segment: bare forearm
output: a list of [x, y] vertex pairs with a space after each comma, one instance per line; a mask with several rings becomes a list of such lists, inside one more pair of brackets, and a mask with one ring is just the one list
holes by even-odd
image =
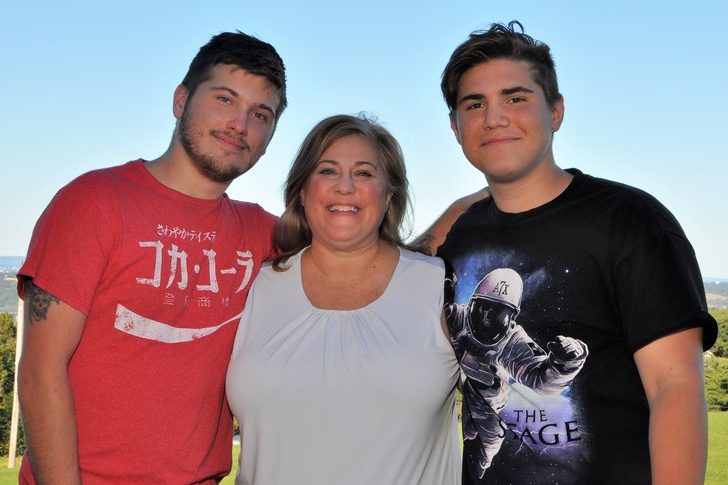
[[51, 373], [36, 372], [21, 367], [19, 383], [19, 393], [25, 433], [32, 470], [38, 484], [51, 484], [76, 485], [81, 483], [78, 461], [76, 423], [72, 397], [66, 371]]
[[68, 365], [81, 337], [85, 322], [85, 315], [63, 302], [57, 297], [28, 280], [25, 285], [24, 341], [18, 376], [18, 393], [33, 474], [39, 484], [77, 485], [81, 483], [78, 459], [76, 422], [73, 400], [68, 373]]
[[452, 207], [450, 207], [422, 234], [412, 242], [411, 247], [430, 255], [435, 255], [438, 249], [444, 242], [449, 229], [462, 212]]
[[436, 253], [438, 247], [443, 244], [451, 226], [472, 204], [490, 195], [487, 187], [477, 192], [461, 198], [452, 203], [424, 233], [415, 239], [411, 246], [418, 250], [433, 255]]
[[680, 485], [703, 484], [704, 480], [707, 454], [707, 423], [706, 406], [703, 391], [702, 382], [687, 382], [682, 386], [674, 386], [661, 392], [651, 405], [649, 437], [653, 485]]

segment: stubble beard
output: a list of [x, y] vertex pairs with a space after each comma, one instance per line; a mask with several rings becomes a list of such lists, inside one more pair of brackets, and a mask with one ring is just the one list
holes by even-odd
[[[179, 122], [180, 143], [198, 170], [206, 177], [213, 181], [220, 183], [229, 183], [247, 171], [232, 163], [227, 164], [213, 157], [202, 152], [196, 141], [202, 136], [202, 132], [195, 132], [190, 119], [189, 113], [186, 107], [185, 108]], [[253, 160], [248, 169], [255, 163]]]

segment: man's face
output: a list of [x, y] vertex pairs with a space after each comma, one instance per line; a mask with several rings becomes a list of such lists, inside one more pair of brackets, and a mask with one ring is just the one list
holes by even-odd
[[185, 87], [179, 86], [175, 92], [174, 113], [179, 120], [177, 133], [180, 143], [191, 161], [202, 174], [215, 182], [228, 183], [251, 168], [264, 153], [275, 130], [276, 122], [275, 114], [280, 102], [279, 90], [262, 76], [254, 75], [234, 65], [218, 64], [211, 71], [211, 78], [200, 83], [191, 97]]
[[469, 309], [472, 335], [480, 342], [486, 344], [498, 343], [508, 332], [514, 310], [506, 305], [488, 300], [484, 298], [472, 298], [470, 302]]
[[559, 128], [563, 118], [563, 99], [559, 100], [553, 108], [549, 107], [542, 89], [533, 79], [528, 62], [505, 59], [494, 59], [475, 66], [464, 73], [458, 84], [458, 95], [456, 109], [451, 118], [451, 126], [468, 160], [485, 175], [491, 184], [514, 182], [533, 173], [537, 169], [553, 162], [552, 145], [552, 135]]

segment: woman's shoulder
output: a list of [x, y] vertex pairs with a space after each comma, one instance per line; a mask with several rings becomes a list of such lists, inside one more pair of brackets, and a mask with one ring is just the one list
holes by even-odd
[[413, 251], [403, 247], [399, 247], [400, 255], [400, 263], [404, 263], [406, 265], [410, 265], [435, 272], [444, 274], [444, 270], [445, 266], [443, 260], [440, 258], [435, 256], [431, 256], [418, 252]]
[[259, 272], [255, 280], [254, 285], [262, 286], [266, 283], [275, 287], [284, 284], [285, 281], [294, 282], [299, 279], [300, 269], [300, 263], [301, 251], [291, 256], [277, 268], [274, 266], [272, 261], [267, 261], [262, 264]]

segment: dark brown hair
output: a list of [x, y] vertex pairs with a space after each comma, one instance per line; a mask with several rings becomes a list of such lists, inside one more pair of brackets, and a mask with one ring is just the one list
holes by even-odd
[[562, 97], [559, 91], [554, 62], [548, 45], [534, 39], [525, 33], [521, 23], [514, 20], [505, 25], [498, 23], [494, 24], [486, 31], [478, 31], [471, 33], [468, 39], [457, 47], [453, 53], [442, 74], [441, 89], [451, 115], [455, 112], [457, 103], [459, 81], [466, 71], [475, 66], [492, 60], [501, 58], [529, 62], [533, 75], [533, 79], [542, 89], [547, 102], [552, 109], [556, 102]]
[[287, 105], [285, 67], [282, 60], [273, 46], [241, 31], [222, 33], [212, 37], [210, 41], [202, 47], [192, 61], [184, 78], [181, 83], [188, 91], [188, 96], [192, 97], [199, 84], [210, 78], [212, 68], [219, 64], [234, 65], [252, 74], [264, 77], [279, 90], [280, 102], [275, 115], [278, 120]]

